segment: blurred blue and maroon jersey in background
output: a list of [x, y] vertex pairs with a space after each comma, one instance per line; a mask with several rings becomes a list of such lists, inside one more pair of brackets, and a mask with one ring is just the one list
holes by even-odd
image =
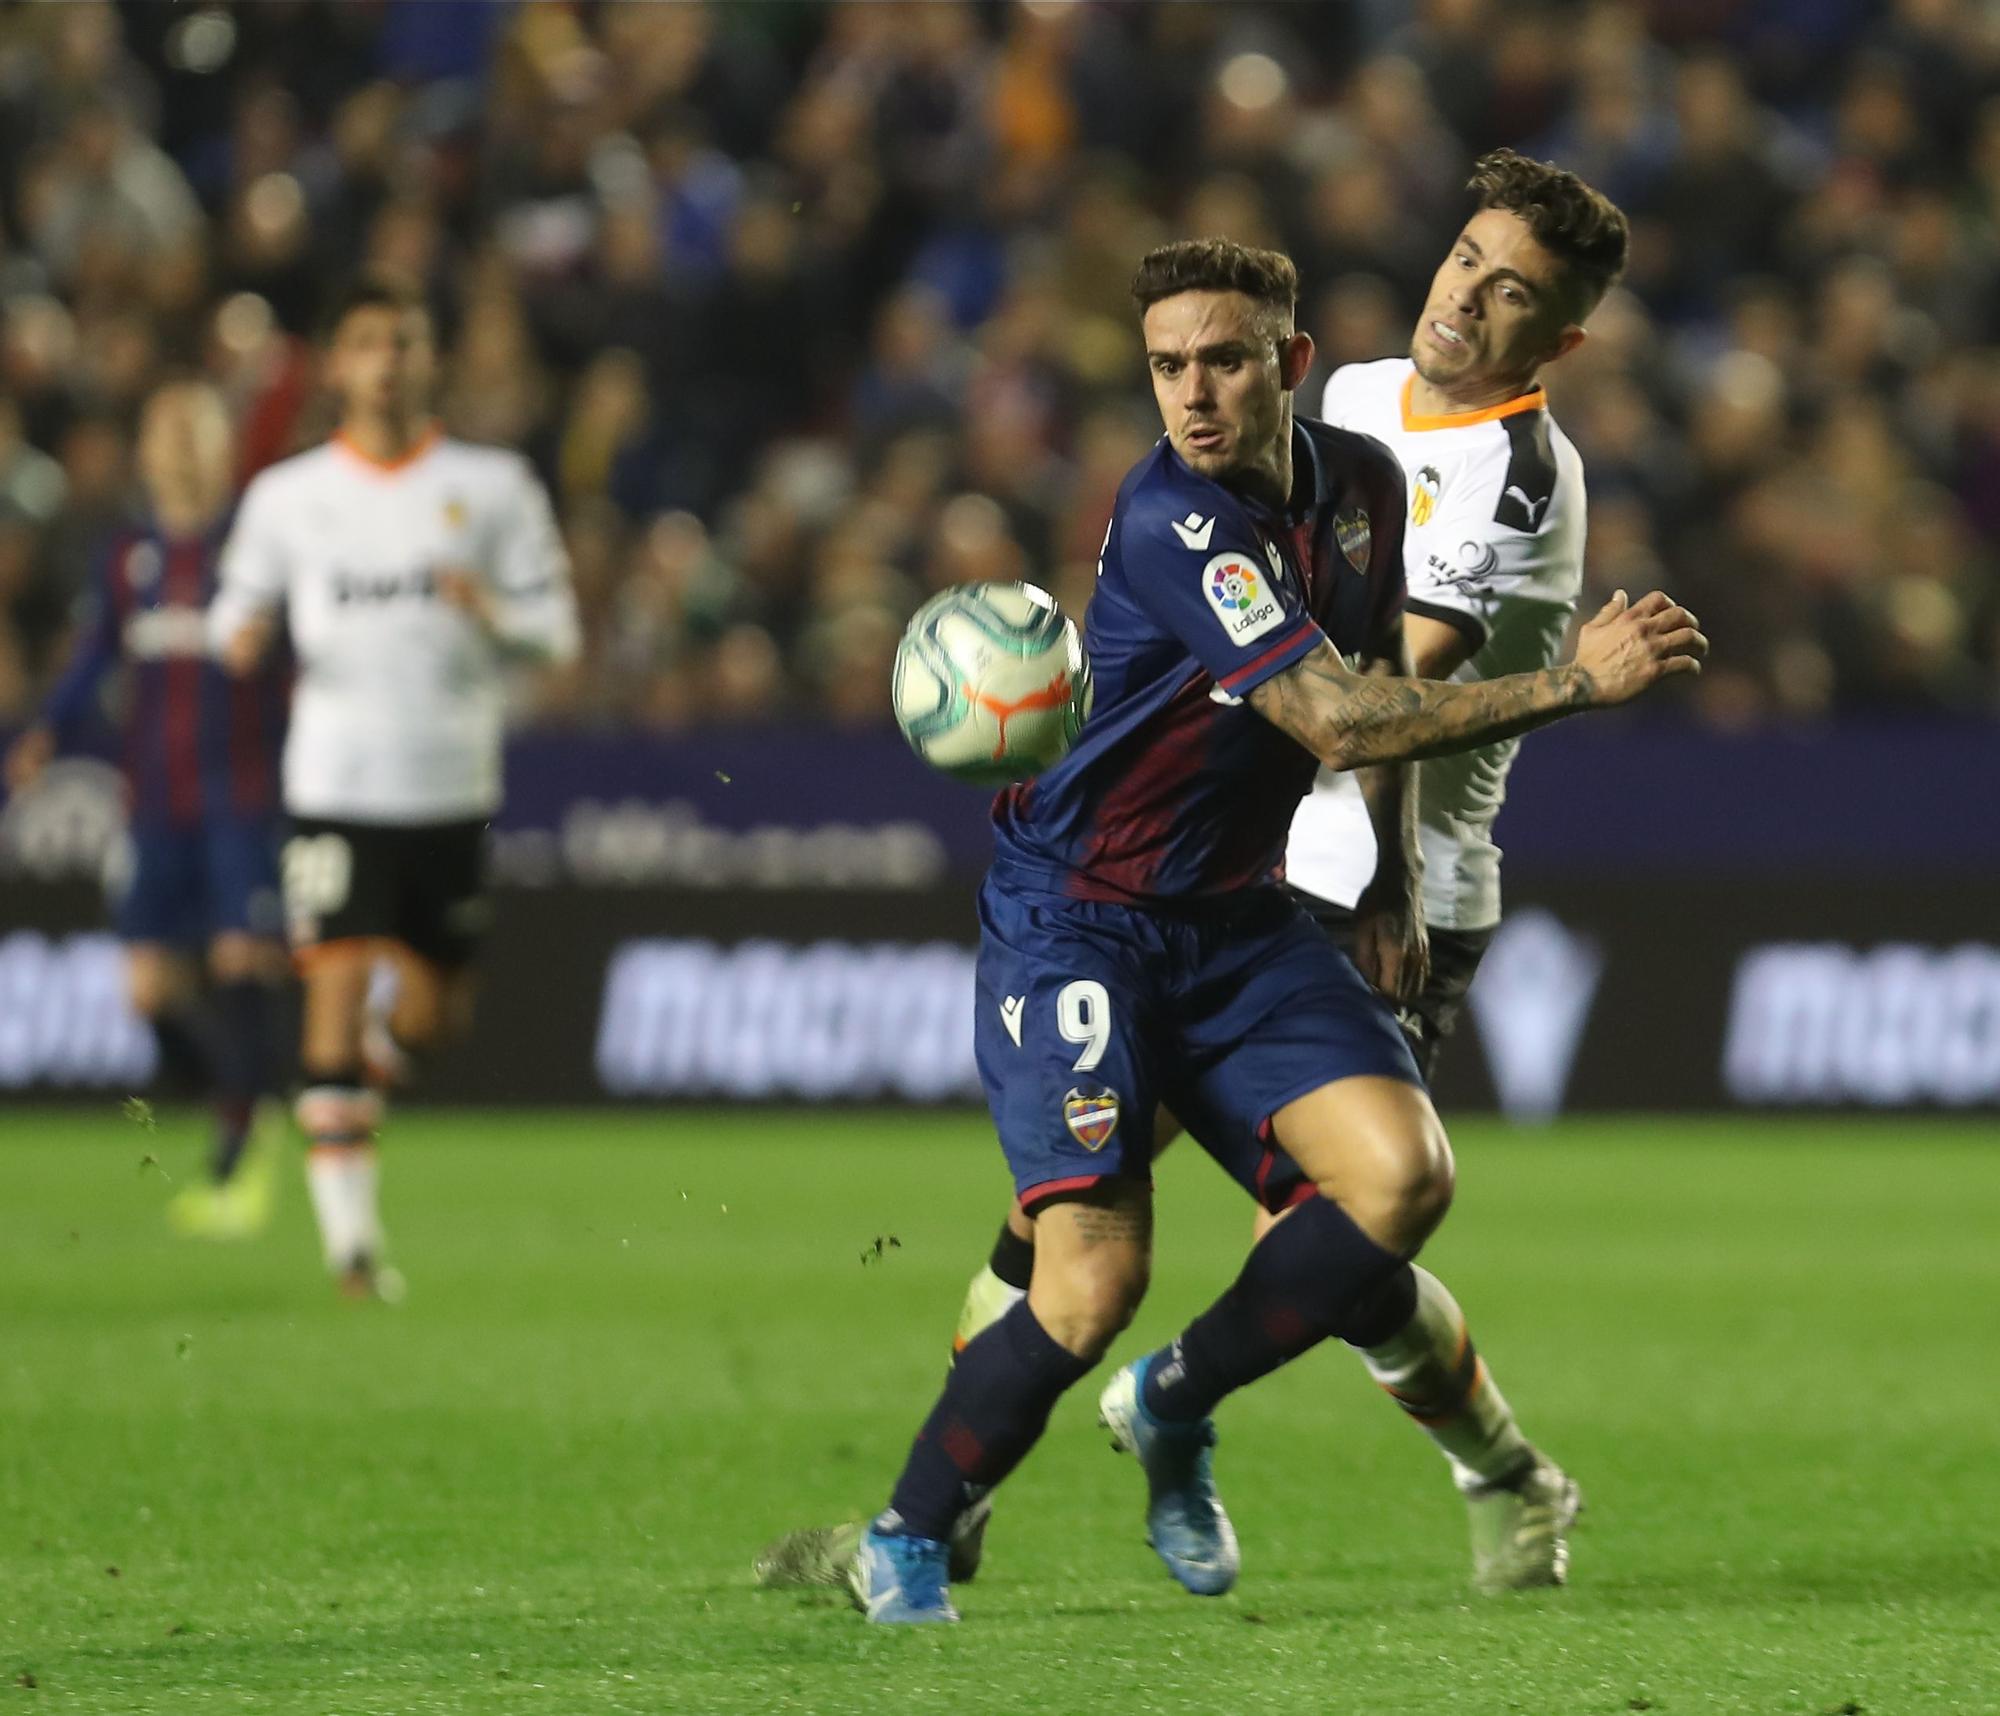
[[226, 515], [199, 536], [175, 539], [148, 522], [115, 533], [100, 554], [89, 605], [67, 663], [42, 712], [65, 749], [97, 712], [101, 682], [114, 667], [128, 672], [119, 721], [131, 819], [140, 827], [191, 827], [223, 817], [262, 822], [279, 813], [278, 772], [292, 671], [285, 653], [253, 676], [239, 680], [227, 674], [208, 652], [204, 615], [215, 588], [216, 562], [230, 522]]

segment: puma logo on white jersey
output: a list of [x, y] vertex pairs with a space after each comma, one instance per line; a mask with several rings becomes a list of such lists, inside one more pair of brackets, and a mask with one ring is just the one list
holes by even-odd
[[1539, 499], [1531, 501], [1526, 491], [1517, 485], [1509, 485], [1504, 492], [1506, 496], [1517, 498], [1523, 510], [1532, 524], [1539, 525], [1539, 513], [1549, 504], [1550, 496], [1544, 496]]

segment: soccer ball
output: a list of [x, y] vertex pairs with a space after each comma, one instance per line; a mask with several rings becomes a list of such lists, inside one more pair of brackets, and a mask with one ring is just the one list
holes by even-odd
[[910, 745], [931, 767], [973, 784], [996, 785], [1027, 779], [1065, 755], [1090, 710], [1093, 693], [1088, 663], [1077, 631], [1047, 592], [1026, 583], [987, 582], [957, 586], [929, 600], [910, 620], [895, 656], [893, 692], [897, 721]]

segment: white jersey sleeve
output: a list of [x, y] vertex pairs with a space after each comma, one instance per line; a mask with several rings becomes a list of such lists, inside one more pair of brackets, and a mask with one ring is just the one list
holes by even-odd
[[246, 489], [219, 559], [217, 588], [206, 617], [210, 652], [218, 654], [249, 620], [285, 603], [292, 568], [281, 520], [281, 504], [265, 474], [258, 475]]
[[546, 491], [525, 460], [519, 460], [513, 489], [496, 520], [496, 537], [490, 557], [496, 628], [500, 639], [508, 648], [564, 664], [576, 658], [581, 643], [568, 559]]

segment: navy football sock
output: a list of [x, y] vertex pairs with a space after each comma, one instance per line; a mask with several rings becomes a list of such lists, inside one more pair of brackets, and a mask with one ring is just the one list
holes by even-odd
[[989, 1260], [989, 1266], [996, 1278], [1007, 1286], [1023, 1292], [1027, 1291], [1031, 1282], [1035, 1251], [1034, 1243], [1015, 1234], [1010, 1226], [1003, 1223]]
[[217, 1131], [211, 1169], [216, 1181], [228, 1179], [248, 1138], [255, 1102], [272, 1090], [270, 1014], [274, 999], [273, 987], [250, 977], [218, 983], [212, 995], [219, 1026], [216, 1043], [215, 1076]]
[[152, 1017], [151, 1022], [158, 1046], [161, 1082], [171, 1094], [206, 1098], [216, 1087], [220, 1053], [219, 1032], [211, 1011], [196, 1000], [176, 1002]]
[[1344, 1317], [1337, 1333], [1341, 1340], [1358, 1348], [1370, 1348], [1381, 1344], [1406, 1328], [1416, 1313], [1418, 1305], [1418, 1288], [1414, 1268], [1406, 1263], [1356, 1300]]
[[254, 1120], [254, 1104], [230, 1097], [218, 1097], [214, 1106], [215, 1130], [211, 1148], [210, 1177], [219, 1186], [230, 1179], [247, 1145]]
[[1155, 1354], [1146, 1377], [1142, 1404], [1157, 1421], [1190, 1422], [1206, 1417], [1222, 1397], [1271, 1372], [1339, 1329], [1364, 1297], [1405, 1264], [1404, 1260], [1378, 1246], [1332, 1201], [1317, 1195], [1302, 1202], [1253, 1249], [1236, 1281], [1209, 1310], [1197, 1317], [1171, 1346]]
[[1024, 1300], [965, 1347], [947, 1378], [945, 1388], [916, 1438], [890, 1503], [904, 1533], [943, 1541], [965, 1505], [1003, 1480], [1039, 1439], [1055, 1401], [1094, 1366], [1061, 1346], [1044, 1330]]
[[274, 987], [251, 977], [216, 984], [213, 1004], [220, 1023], [215, 1069], [218, 1094], [226, 1097], [252, 1101], [275, 1088], [271, 1073], [271, 1015], [276, 1001]]

